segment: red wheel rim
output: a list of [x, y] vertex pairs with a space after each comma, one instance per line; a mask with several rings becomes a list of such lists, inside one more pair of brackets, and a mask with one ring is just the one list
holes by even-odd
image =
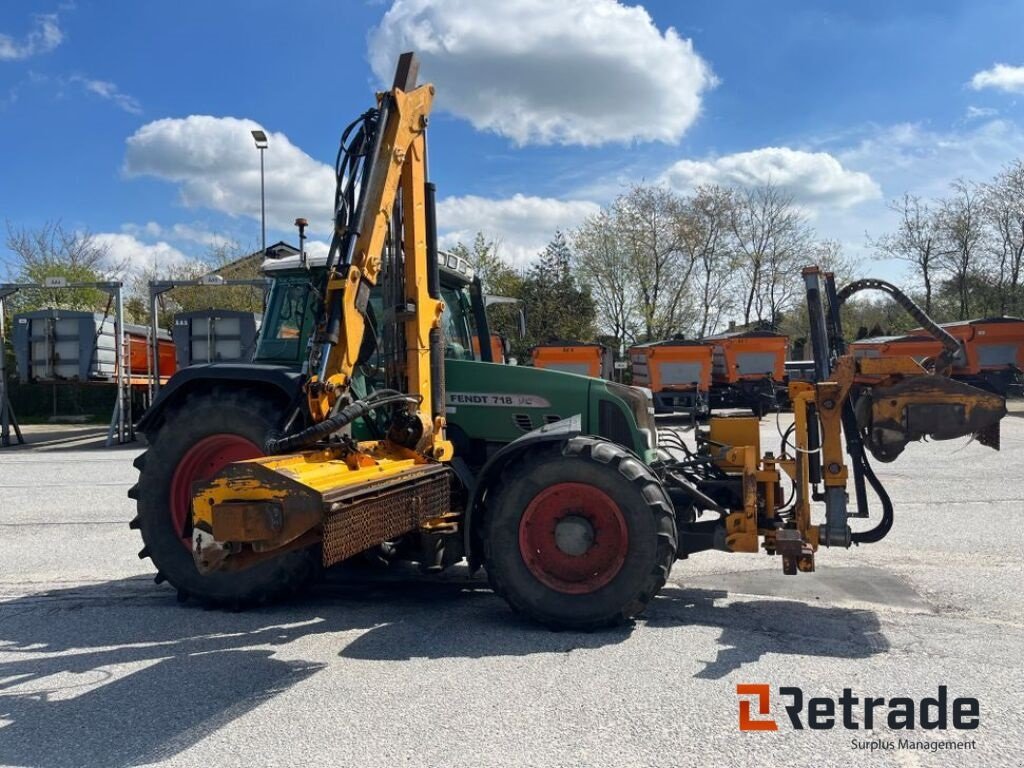
[[570, 594], [584, 594], [593, 592], [608, 584], [621, 570], [628, 548], [628, 531], [624, 517], [618, 505], [604, 492], [593, 486], [580, 483], [560, 483], [540, 491], [528, 505], [521, 518], [519, 530], [520, 552], [528, 569], [541, 583], [559, 592]]
[[222, 433], [208, 436], [199, 441], [188, 450], [175, 469], [171, 484], [170, 497], [170, 511], [172, 524], [176, 533], [181, 536], [184, 547], [190, 548], [191, 543], [188, 537], [182, 536], [191, 513], [192, 483], [211, 477], [230, 463], [264, 456], [264, 451], [247, 439], [235, 434]]

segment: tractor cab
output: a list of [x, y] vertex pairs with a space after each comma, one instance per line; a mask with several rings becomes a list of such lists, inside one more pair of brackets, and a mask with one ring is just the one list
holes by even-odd
[[[317, 298], [313, 288], [322, 276], [327, 255], [307, 258], [304, 266], [298, 253], [282, 258], [265, 260], [261, 270], [272, 282], [254, 362], [300, 366], [306, 360], [308, 339], [315, 321]], [[465, 260], [455, 254], [441, 252], [439, 260], [441, 296], [445, 306], [441, 324], [446, 342], [445, 357], [451, 360], [482, 360], [479, 341], [476, 337], [477, 316], [484, 311], [484, 298], [479, 291], [471, 290], [474, 280], [473, 272]], [[380, 285], [371, 293], [369, 315], [373, 336], [380, 337], [386, 326], [394, 318], [389, 318], [382, 291]]]

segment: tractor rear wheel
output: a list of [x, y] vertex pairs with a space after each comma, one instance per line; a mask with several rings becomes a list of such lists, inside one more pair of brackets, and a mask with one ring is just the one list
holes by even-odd
[[192, 394], [166, 413], [159, 428], [146, 434], [149, 449], [134, 461], [140, 472], [139, 481], [127, 494], [137, 500], [138, 515], [130, 525], [140, 531], [144, 544], [139, 558], [149, 557], [157, 569], [156, 582], [167, 581], [179, 590], [179, 598], [196, 597], [205, 603], [239, 607], [279, 599], [302, 588], [319, 573], [319, 558], [315, 551], [294, 551], [242, 571], [201, 575], [195, 566], [191, 553], [191, 483], [209, 478], [229, 463], [264, 455], [263, 446], [270, 432], [277, 429], [281, 407], [266, 397], [250, 391], [215, 388]]
[[560, 450], [536, 451], [506, 469], [487, 504], [484, 532], [485, 565], [491, 585], [516, 611], [550, 627], [588, 630], [624, 622], [640, 614], [665, 583], [675, 557], [677, 538], [673, 507], [660, 482], [646, 465], [619, 445], [594, 437], [575, 437], [563, 444]]

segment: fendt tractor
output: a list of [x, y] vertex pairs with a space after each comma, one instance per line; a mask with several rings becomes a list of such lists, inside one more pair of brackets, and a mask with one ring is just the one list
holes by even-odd
[[[393, 87], [343, 133], [336, 165], [335, 230], [325, 263], [313, 266], [301, 258], [267, 270], [275, 278], [255, 362], [199, 366], [177, 372], [139, 423], [150, 445], [136, 463], [141, 477], [129, 495], [137, 500], [136, 527], [159, 573], [182, 597], [235, 607], [283, 597], [312, 580], [322, 568], [371, 552], [385, 560], [410, 560], [437, 571], [466, 559], [472, 571], [484, 567], [493, 587], [515, 610], [552, 627], [597, 628], [639, 615], [664, 584], [674, 561], [705, 550], [779, 555], [785, 573], [813, 571], [817, 549], [878, 541], [893, 526], [893, 507], [866, 456], [890, 462], [913, 440], [975, 435], [980, 444], [997, 448], [1004, 398], [952, 380], [946, 375], [964, 349], [895, 288], [881, 281], [858, 281], [838, 291], [831, 276], [812, 266], [804, 270], [814, 359], [814, 381], [789, 384], [795, 417], [777, 452], [761, 452], [757, 418], [713, 417], [691, 447], [670, 431], [658, 437], [650, 391], [581, 376], [472, 360], [472, 333], [484, 358], [491, 341], [479, 287], [437, 250], [433, 187], [427, 179], [426, 131], [435, 88], [416, 84], [417, 68], [413, 54], [401, 55]], [[890, 292], [944, 347], [927, 369], [911, 359], [853, 358], [845, 349], [839, 309], [850, 295], [866, 288]], [[882, 505], [866, 530], [851, 531], [850, 518], [869, 518], [868, 484]], [[812, 523], [812, 505], [824, 504], [824, 518]]]

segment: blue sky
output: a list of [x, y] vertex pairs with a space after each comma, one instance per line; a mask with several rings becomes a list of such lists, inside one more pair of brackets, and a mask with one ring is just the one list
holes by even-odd
[[269, 240], [295, 239], [288, 225], [297, 215], [312, 219], [315, 238], [326, 239], [332, 161], [341, 127], [365, 108], [398, 50], [415, 46], [423, 56], [423, 76], [438, 86], [440, 107], [431, 125], [431, 170], [439, 189], [442, 232], [446, 244], [481, 229], [502, 240], [504, 255], [522, 264], [560, 227], [570, 228], [635, 181], [659, 182], [684, 190], [704, 180], [747, 185], [768, 179], [788, 188], [810, 215], [821, 236], [838, 239], [851, 255], [866, 257], [865, 232], [877, 236], [891, 221], [883, 203], [905, 191], [938, 196], [957, 175], [981, 180], [1024, 153], [1024, 2], [645, 2], [641, 8], [606, 0], [450, 0], [239, 2], [25, 2], [0, 4], [0, 217], [31, 228], [54, 219], [101, 236], [116, 255], [145, 266], [195, 257], [218, 239], [259, 246], [258, 157], [247, 131], [258, 124], [272, 134], [267, 157]]

